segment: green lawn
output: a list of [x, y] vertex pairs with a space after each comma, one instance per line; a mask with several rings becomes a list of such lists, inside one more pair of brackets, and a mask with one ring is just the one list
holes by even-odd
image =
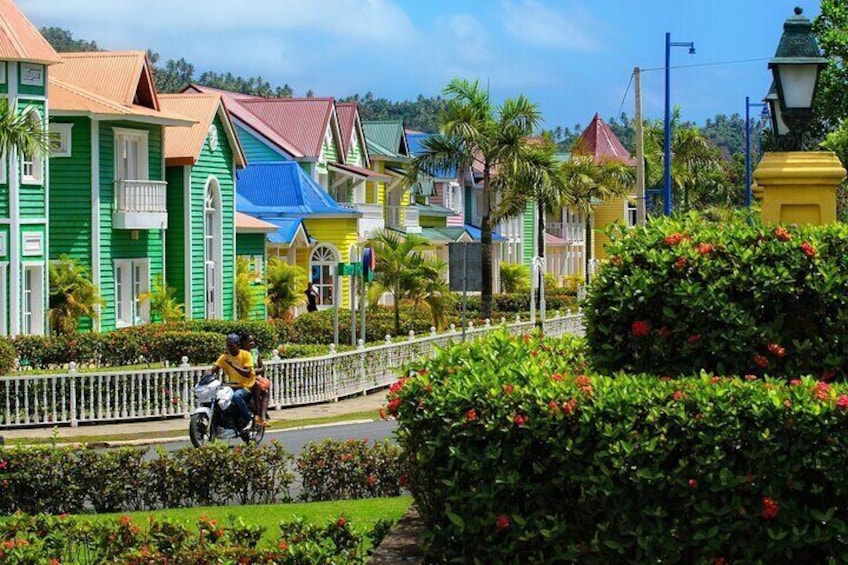
[[201, 517], [213, 518], [221, 524], [227, 524], [228, 515], [239, 517], [248, 525], [265, 527], [266, 531], [263, 540], [274, 542], [278, 539], [279, 523], [301, 517], [311, 524], [323, 525], [344, 516], [352, 528], [361, 534], [371, 528], [376, 521], [380, 519], [396, 522], [404, 513], [412, 502], [412, 498], [408, 496], [403, 497], [303, 503], [241, 506], [199, 507], [116, 514], [76, 515], [75, 519], [96, 521], [117, 519], [121, 516], [127, 515], [142, 528], [146, 525], [150, 516], [160, 519], [166, 518], [195, 526]]

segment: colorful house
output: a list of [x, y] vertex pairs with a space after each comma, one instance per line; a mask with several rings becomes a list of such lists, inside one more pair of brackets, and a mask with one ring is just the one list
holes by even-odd
[[306, 269], [319, 295], [319, 309], [340, 305], [346, 308], [349, 304], [349, 277], [343, 277], [340, 283], [341, 298], [337, 295], [336, 286], [337, 268], [339, 264], [358, 260], [357, 223], [361, 213], [340, 205], [294, 161], [287, 162], [253, 163], [237, 174], [238, 189], [237, 210], [277, 226], [277, 232], [269, 235], [269, 254], [287, 258], [289, 263], [298, 265]]
[[364, 121], [363, 126], [367, 148], [371, 161], [371, 169], [386, 179], [368, 183], [366, 190], [374, 192], [376, 202], [382, 204], [384, 208], [385, 227], [408, 233], [420, 233], [421, 227], [417, 209], [409, 208], [412, 198], [410, 187], [405, 183], [406, 173], [405, 167], [410, 159], [410, 152], [404, 129], [402, 120], [388, 120], [384, 121]]
[[49, 255], [52, 260], [66, 254], [89, 268], [105, 302], [92, 328], [106, 330], [149, 322], [151, 318], [149, 302], [141, 299], [156, 281], [166, 279], [166, 231], [169, 225], [165, 152], [163, 143], [165, 126], [192, 126], [191, 119], [164, 110], [160, 105], [149, 62], [144, 51], [65, 53], [49, 79], [50, 128], [54, 149], [50, 160], [49, 193]]
[[[168, 225], [166, 233], [166, 280], [176, 291], [176, 299], [185, 305], [186, 319], [231, 319], [236, 318], [234, 292], [237, 228], [235, 224], [235, 170], [246, 167], [246, 159], [231, 122], [223, 106], [220, 93], [159, 95], [160, 103], [164, 110], [185, 116], [196, 122], [190, 127], [166, 127], [165, 132]], [[264, 266], [259, 262], [258, 278], [264, 279]]]
[[[546, 229], [549, 233], [565, 241], [565, 252], [564, 259], [559, 265], [559, 275], [583, 274], [585, 266], [585, 247], [586, 217], [581, 211], [564, 209], [557, 215], [548, 214]], [[624, 197], [611, 198], [605, 201], [593, 201], [591, 214], [589, 220], [593, 236], [591, 243], [590, 260], [604, 259], [607, 257], [606, 248], [610, 241], [604, 232], [609, 225], [618, 222], [626, 226], [635, 225], [635, 193]], [[635, 166], [635, 161], [627, 150], [600, 116], [596, 113], [589, 125], [574, 143], [573, 154], [591, 156], [596, 164], [613, 161]]]
[[[268, 255], [268, 236], [279, 231], [279, 226], [270, 223], [240, 212], [235, 212], [236, 241], [236, 261], [246, 261], [249, 269], [253, 276], [250, 283], [253, 296], [253, 306], [248, 315], [249, 319], [263, 321], [267, 319], [267, 299], [266, 259]], [[237, 316], [241, 318], [241, 312], [236, 311]]]
[[[37, 151], [27, 155], [12, 151], [0, 159], [0, 335], [45, 334], [48, 291], [48, 253], [50, 238], [47, 227], [52, 210], [47, 200], [47, 188], [50, 177], [47, 156]], [[25, 116], [46, 130], [49, 118], [47, 98], [48, 74], [61, 59], [11, 0], [1, 0], [0, 5], [0, 96], [14, 114]]]

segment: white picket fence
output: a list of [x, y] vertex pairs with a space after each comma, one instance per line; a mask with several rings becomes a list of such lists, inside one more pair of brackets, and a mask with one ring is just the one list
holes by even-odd
[[[183, 364], [172, 368], [111, 372], [77, 372], [72, 362], [68, 373], [41, 375], [0, 377], [0, 429], [62, 425], [76, 426], [82, 423], [112, 423], [146, 419], [188, 417], [194, 406], [193, 386], [210, 365], [191, 367], [185, 357]], [[281, 360], [277, 357], [265, 363], [266, 374], [272, 381], [270, 408], [275, 409], [331, 401], [385, 387], [397, 379], [397, 368], [419, 357], [432, 355], [437, 347], [444, 347], [461, 339], [461, 332], [452, 326], [451, 331], [417, 336], [411, 332], [407, 338], [386, 339], [386, 344], [366, 348], [361, 344], [357, 350], [314, 357]], [[545, 320], [546, 335], [583, 334], [582, 314], [573, 314]], [[534, 324], [516, 318], [515, 322], [468, 328], [466, 338], [471, 339], [504, 326], [514, 335], [530, 331]]]

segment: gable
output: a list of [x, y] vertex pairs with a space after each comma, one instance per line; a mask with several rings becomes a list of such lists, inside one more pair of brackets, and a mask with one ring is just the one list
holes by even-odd
[[291, 160], [291, 157], [284, 154], [278, 150], [269, 143], [261, 136], [253, 132], [241, 123], [234, 123], [235, 130], [243, 149], [248, 162], [282, 162]]

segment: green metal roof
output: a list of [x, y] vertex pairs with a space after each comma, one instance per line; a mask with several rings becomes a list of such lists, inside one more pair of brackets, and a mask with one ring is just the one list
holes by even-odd
[[404, 138], [404, 129], [402, 120], [387, 120], [383, 121], [364, 121], [362, 123], [369, 151], [373, 154], [391, 157], [401, 157], [408, 154], [407, 145]]
[[444, 207], [432, 204], [428, 205], [420, 204], [416, 204], [408, 206], [417, 210], [421, 216], [440, 217], [445, 217], [457, 215], [454, 211]]
[[463, 227], [443, 227], [441, 228], [423, 228], [420, 235], [433, 242], [456, 242], [466, 233]]

